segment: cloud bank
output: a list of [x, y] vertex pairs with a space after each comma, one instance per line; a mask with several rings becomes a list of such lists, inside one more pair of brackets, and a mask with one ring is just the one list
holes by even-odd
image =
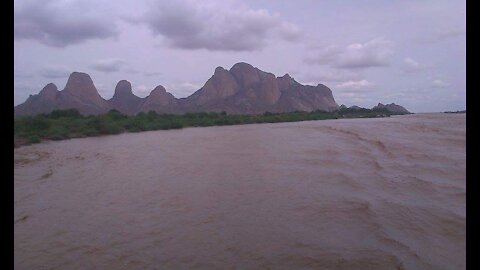
[[121, 70], [125, 67], [127, 66], [127, 64], [124, 60], [115, 58], [111, 59], [103, 59], [97, 60], [94, 64], [90, 65], [90, 69], [91, 68], [98, 71], [110, 73], [111, 72], [117, 72]]
[[372, 83], [364, 79], [363, 80], [355, 81], [349, 81], [336, 85], [337, 88], [356, 89], [364, 88], [372, 85]]
[[402, 69], [404, 72], [411, 73], [425, 70], [429, 67], [427, 65], [421, 64], [418, 62], [409, 57], [405, 58], [404, 60]]
[[271, 40], [279, 40], [294, 41], [301, 38], [301, 32], [297, 26], [281, 19], [278, 14], [272, 14], [268, 11], [263, 9], [253, 10], [242, 4], [235, 8], [215, 2], [205, 1], [200, 2], [186, 1], [156, 2], [145, 15], [145, 22], [155, 35], [162, 36], [169, 47], [185, 49], [205, 49], [213, 51], [252, 51], [262, 49]]
[[376, 38], [364, 43], [353, 43], [344, 47], [335, 46], [335, 45], [325, 47], [309, 58], [305, 59], [306, 62], [311, 64], [330, 65], [331, 67], [347, 69], [358, 69], [388, 66], [389, 64], [390, 57], [393, 53], [393, 42], [383, 38]]
[[97, 11], [95, 5], [89, 1], [62, 1], [46, 0], [44, 1], [25, 0], [14, 2], [14, 40], [35, 40], [45, 45], [56, 47], [64, 47], [85, 42], [92, 39], [103, 39], [116, 36], [118, 32], [116, 26], [111, 18], [107, 18]]

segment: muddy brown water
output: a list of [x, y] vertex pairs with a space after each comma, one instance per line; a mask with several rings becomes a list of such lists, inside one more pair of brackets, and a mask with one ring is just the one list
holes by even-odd
[[26, 146], [14, 150], [14, 269], [466, 269], [466, 114], [418, 114], [377, 119], [351, 119], [184, 129], [77, 139]]

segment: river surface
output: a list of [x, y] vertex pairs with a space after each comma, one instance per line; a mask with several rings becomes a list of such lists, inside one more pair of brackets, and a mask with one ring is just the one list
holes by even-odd
[[156, 131], [43, 143], [14, 149], [14, 269], [466, 269], [466, 114], [417, 114], [376, 119], [349, 119], [199, 128], [164, 131]]

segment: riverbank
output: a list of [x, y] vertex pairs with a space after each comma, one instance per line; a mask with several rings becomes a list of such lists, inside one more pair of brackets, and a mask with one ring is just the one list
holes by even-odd
[[136, 132], [158, 130], [179, 129], [185, 127], [199, 127], [233, 125], [260, 123], [296, 122], [302, 121], [351, 118], [365, 118], [388, 117], [392, 114], [387, 109], [365, 109], [343, 109], [332, 112], [318, 111], [307, 112], [301, 111], [282, 113], [273, 113], [267, 112], [263, 114], [253, 115], [229, 114], [212, 112], [188, 113], [180, 115], [172, 114], [159, 114], [153, 111], [132, 116], [125, 115], [113, 110], [105, 114], [92, 116], [83, 116], [76, 110], [57, 110], [52, 113], [14, 119], [14, 147], [42, 142], [50, 140], [63, 140], [73, 138], [89, 137], [116, 134], [127, 132]]

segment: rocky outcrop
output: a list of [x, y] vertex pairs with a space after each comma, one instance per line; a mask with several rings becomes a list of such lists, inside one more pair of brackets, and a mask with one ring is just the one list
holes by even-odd
[[106, 113], [110, 108], [109, 104], [99, 95], [97, 90], [94, 85], [92, 80], [88, 74], [79, 72], [73, 72], [69, 77], [65, 87], [62, 91], [58, 91], [56, 86], [51, 83], [46, 85], [38, 95], [34, 95], [29, 97], [26, 102], [14, 108], [14, 116], [32, 115], [42, 113], [48, 113], [56, 109], [64, 109], [75, 108], [79, 110], [79, 112], [85, 115], [94, 114]]
[[55, 84], [51, 83], [49, 83], [40, 91], [38, 95], [40, 99], [44, 100], [45, 101], [53, 101], [55, 100], [58, 93], [59, 92], [57, 87]]
[[230, 72], [221, 67], [217, 67], [215, 70], [214, 75], [207, 81], [203, 87], [188, 97], [187, 103], [190, 103], [190, 107], [193, 109], [200, 108], [203, 106], [208, 106], [215, 103], [223, 100], [234, 95], [240, 90], [240, 86], [237, 81]]
[[64, 89], [62, 92], [70, 95], [76, 98], [82, 102], [95, 106], [101, 109], [108, 107], [107, 102], [101, 97], [96, 89], [92, 80], [88, 74], [79, 72], [73, 72], [70, 76]]
[[105, 113], [110, 109], [108, 102], [100, 96], [92, 80], [88, 74], [79, 72], [73, 72], [70, 76], [64, 89], [58, 93], [57, 97], [58, 109], [64, 109], [75, 108], [79, 110], [79, 112], [85, 115]]
[[77, 108], [82, 114], [93, 114], [104, 113], [111, 109], [115, 109], [126, 114], [135, 114], [139, 112], [147, 112], [151, 110], [161, 113], [176, 113], [210, 111], [225, 111], [229, 113], [246, 114], [252, 114], [263, 113], [267, 111], [273, 112], [304, 111], [320, 110], [331, 111], [339, 109], [330, 90], [327, 86], [320, 84], [313, 86], [300, 84], [287, 74], [281, 77], [276, 77], [271, 73], [265, 72], [249, 64], [241, 62], [233, 65], [230, 71], [218, 66], [213, 75], [202, 88], [186, 98], [177, 99], [162, 86], [158, 86], [145, 98], [138, 97], [133, 94], [130, 82], [123, 80], [116, 85], [114, 97], [107, 101], [100, 96], [89, 75], [85, 73], [75, 72], [71, 74], [65, 87], [62, 91], [58, 91], [55, 85], [49, 84], [37, 95], [32, 96], [24, 103], [15, 108], [15, 116], [47, 113], [55, 109]]
[[287, 74], [281, 77], [275, 77], [272, 73], [265, 72], [246, 63], [241, 62], [234, 65], [229, 71], [219, 67], [215, 70], [215, 74], [211, 77], [203, 87], [182, 102], [186, 111], [225, 111], [229, 113], [235, 113], [250, 114], [263, 113], [267, 111], [274, 112], [283, 112], [301, 110], [310, 111], [319, 109], [329, 111], [336, 110], [338, 107], [333, 97], [331, 90], [327, 87], [323, 85], [311, 86], [305, 86], [297, 82]]
[[48, 83], [37, 95], [30, 95], [28, 99], [23, 103], [15, 107], [14, 112], [15, 116], [31, 115], [43, 113], [47, 113], [58, 107], [57, 100], [57, 96], [59, 92], [56, 85], [52, 83]]
[[143, 103], [140, 107], [139, 111], [146, 112], [151, 111], [155, 111], [158, 113], [175, 113], [180, 111], [177, 107], [178, 101], [171, 93], [167, 92], [163, 86], [159, 85], [146, 97]]
[[394, 103], [389, 104], [385, 105], [381, 103], [377, 103], [379, 104], [371, 109], [386, 109], [390, 112], [394, 114], [409, 114], [410, 112], [403, 107]]
[[137, 113], [140, 109], [140, 108], [144, 101], [144, 99], [137, 96], [133, 94], [132, 89], [131, 82], [124, 80], [122, 80], [117, 83], [114, 95], [108, 102], [112, 109], [114, 109], [126, 114], [132, 115]]

